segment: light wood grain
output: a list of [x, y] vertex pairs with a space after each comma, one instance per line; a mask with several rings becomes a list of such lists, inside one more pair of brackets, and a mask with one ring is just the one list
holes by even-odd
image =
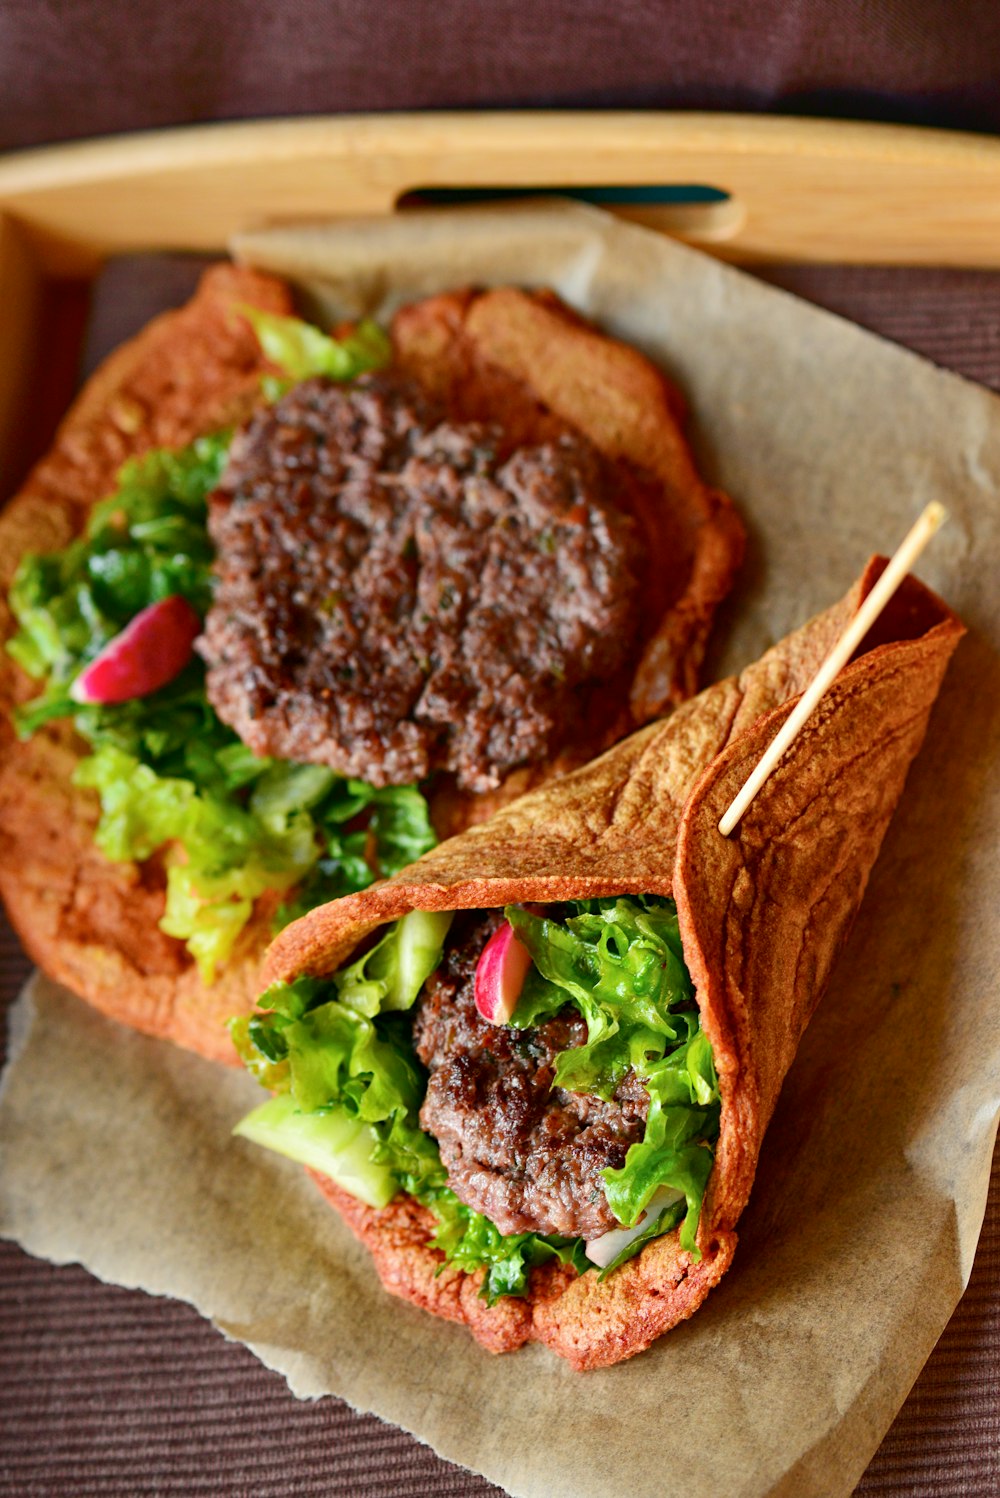
[[705, 184], [732, 193], [732, 202], [715, 208], [649, 207], [625, 210], [628, 215], [737, 260], [777, 259], [998, 267], [1000, 263], [1000, 140], [949, 132], [856, 123], [676, 113], [519, 112], [338, 117], [190, 128], [40, 150], [0, 159], [0, 208], [18, 217], [50, 274], [87, 273], [108, 253], [149, 249], [221, 249], [232, 232], [264, 224], [391, 212], [401, 195], [418, 188]]
[[715, 187], [732, 195], [719, 204], [621, 207], [613, 210], [735, 261], [782, 260], [1000, 267], [1000, 141], [970, 134], [848, 122], [680, 113], [591, 113], [554, 111], [330, 117], [193, 127], [54, 147], [0, 157], [0, 499], [23, 462], [24, 422], [49, 277], [91, 277], [109, 254], [164, 250], [223, 251], [234, 232], [261, 226], [393, 212], [403, 196], [418, 189], [698, 185]]

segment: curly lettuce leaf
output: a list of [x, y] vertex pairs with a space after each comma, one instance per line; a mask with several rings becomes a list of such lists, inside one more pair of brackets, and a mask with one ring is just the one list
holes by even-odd
[[535, 963], [510, 1023], [519, 1029], [536, 1023], [572, 1001], [588, 1025], [586, 1042], [557, 1056], [553, 1083], [570, 1091], [612, 1099], [624, 1076], [632, 1069], [645, 1085], [651, 1098], [643, 1141], [630, 1147], [622, 1169], [602, 1171], [609, 1205], [620, 1223], [633, 1226], [661, 1185], [683, 1193], [687, 1206], [681, 1230], [681, 1245], [697, 1257], [696, 1237], [702, 1201], [714, 1158], [712, 1144], [718, 1133], [720, 1098], [709, 1044], [701, 1029], [685, 964], [674, 903], [639, 896], [591, 901], [561, 922], [514, 906], [504, 911]]
[[535, 969], [510, 1023], [519, 1028], [534, 1024], [572, 1000], [587, 1023], [588, 1035], [584, 1045], [562, 1053], [556, 1061], [555, 1085], [611, 1100], [623, 1076], [633, 1067], [641, 1076], [649, 1056], [661, 1057], [688, 1034], [683, 1010], [691, 1008], [693, 993], [683, 958], [675, 907], [623, 897], [589, 902], [588, 907], [560, 921], [511, 905], [504, 913], [532, 957]]
[[720, 1102], [710, 1045], [700, 1028], [693, 1028], [689, 1039], [670, 1055], [650, 1065], [642, 1077], [651, 1098], [643, 1141], [629, 1147], [623, 1167], [602, 1171], [608, 1203], [619, 1221], [628, 1225], [635, 1223], [658, 1189], [665, 1186], [683, 1192], [687, 1207], [680, 1233], [681, 1246], [697, 1257], [696, 1238], [703, 1198], [714, 1161], [711, 1143], [718, 1135]]

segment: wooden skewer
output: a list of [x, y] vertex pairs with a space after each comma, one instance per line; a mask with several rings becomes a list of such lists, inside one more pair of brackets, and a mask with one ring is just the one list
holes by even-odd
[[897, 589], [916, 559], [947, 517], [948, 513], [944, 506], [935, 501], [927, 506], [904, 539], [855, 616], [822, 664], [796, 706], [719, 822], [719, 830], [725, 837], [731, 834], [772, 770], [807, 721], [838, 673], [847, 662]]

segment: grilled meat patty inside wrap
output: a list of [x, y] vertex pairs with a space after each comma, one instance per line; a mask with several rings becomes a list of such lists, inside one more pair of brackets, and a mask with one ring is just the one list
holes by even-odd
[[630, 1068], [609, 1100], [565, 1089], [553, 1084], [557, 1055], [585, 1043], [588, 1026], [579, 1011], [568, 1002], [554, 1016], [526, 1029], [487, 1023], [475, 1005], [475, 974], [485, 943], [502, 922], [501, 912], [465, 914], [456, 920], [440, 967], [427, 981], [414, 1018], [414, 1048], [429, 1072], [426, 1097], [419, 1114], [422, 1127], [437, 1140], [450, 1185], [460, 1199], [490, 1219], [503, 1234], [538, 1232], [590, 1239], [619, 1226], [606, 1198], [601, 1170], [623, 1167], [629, 1146], [642, 1140], [649, 1103], [648, 1092]]

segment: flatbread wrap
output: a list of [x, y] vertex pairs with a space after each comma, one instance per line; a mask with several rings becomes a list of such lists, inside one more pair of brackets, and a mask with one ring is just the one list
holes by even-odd
[[[713, 612], [732, 582], [744, 532], [730, 502], [699, 478], [683, 433], [681, 396], [643, 356], [605, 336], [546, 293], [458, 291], [401, 309], [387, 339], [363, 326], [335, 339], [294, 320], [291, 288], [267, 274], [218, 265], [186, 307], [158, 318], [95, 373], [58, 431], [53, 447], [0, 518], [1, 629], [15, 656], [0, 654], [0, 890], [29, 954], [50, 974], [117, 1019], [224, 1061], [233, 1059], [223, 1020], [252, 1006], [258, 962], [278, 919], [411, 861], [425, 847], [534, 783], [570, 768], [693, 691]], [[204, 622], [196, 658], [175, 678], [121, 701], [85, 695], [130, 629], [164, 627], [162, 606], [180, 594]], [[547, 613], [522, 608], [513, 628], [509, 610], [531, 595]], [[469, 579], [484, 579], [476, 608], [464, 597]]]
[[[772, 648], [739, 676], [720, 682], [570, 776], [534, 792], [440, 846], [391, 880], [311, 912], [278, 936], [265, 961], [269, 988], [256, 1023], [236, 1034], [242, 1053], [282, 1106], [308, 1112], [306, 1090], [329, 1115], [390, 1119], [390, 1112], [364, 1111], [372, 1063], [345, 1064], [351, 1080], [334, 1094], [330, 1056], [307, 1051], [320, 1031], [331, 1037], [346, 1007], [375, 1014], [370, 978], [386, 967], [375, 940], [390, 921], [400, 932], [413, 912], [504, 912], [519, 936], [543, 926], [543, 936], [607, 923], [613, 964], [622, 956], [622, 924], [662, 925], [662, 967], [670, 965], [669, 900], [676, 906], [676, 935], [690, 985], [677, 1007], [687, 1043], [709, 1043], [690, 1101], [703, 1104], [704, 1129], [684, 1137], [687, 1158], [703, 1166], [698, 1192], [675, 1191], [653, 1226], [666, 1227], [599, 1275], [566, 1243], [575, 1223], [588, 1238], [586, 1259], [603, 1235], [595, 1185], [627, 1176], [643, 1116], [648, 1144], [654, 1094], [637, 1103], [636, 1075], [661, 1082], [673, 1062], [647, 1021], [630, 1072], [617, 1071], [596, 1098], [559, 1087], [561, 1067], [598, 1048], [592, 1014], [585, 1028], [571, 1010], [537, 1009], [545, 1018], [516, 1032], [533, 969], [509, 1011], [509, 1026], [490, 1026], [478, 998], [482, 965], [460, 948], [474, 916], [458, 915], [411, 1014], [389, 1014], [385, 1025], [411, 1024], [416, 1052], [429, 1067], [419, 1123], [435, 1128], [449, 1183], [486, 1241], [482, 1208], [492, 1202], [521, 1255], [520, 1293], [487, 1294], [497, 1256], [469, 1273], [470, 1255], [457, 1256], [442, 1193], [416, 1184], [410, 1194], [387, 1191], [385, 1205], [359, 1200], [348, 1177], [316, 1173], [317, 1183], [370, 1251], [389, 1291], [468, 1328], [495, 1353], [538, 1340], [583, 1371], [629, 1358], [697, 1309], [732, 1260], [762, 1141], [782, 1083], [852, 922], [962, 626], [944, 602], [909, 577], [727, 840], [717, 822], [885, 565], [876, 557], [844, 599]], [[527, 1152], [511, 1120], [538, 1079], [552, 1092]], [[621, 1223], [628, 1230], [673, 1176], [654, 1174]], [[600, 1129], [616, 1169], [595, 1172], [580, 1150]], [[375, 1159], [394, 1161], [389, 1123], [374, 1125]], [[525, 1258], [533, 1211], [550, 1247]], [[530, 1004], [554, 975], [530, 946], [539, 973]], [[591, 952], [577, 972], [585, 991], [597, 970]], [[627, 1002], [603, 1008], [607, 1047], [609, 1012], [625, 1026]], [[285, 1148], [249, 1128], [249, 1137]], [[475, 965], [476, 1001], [468, 999]]]

